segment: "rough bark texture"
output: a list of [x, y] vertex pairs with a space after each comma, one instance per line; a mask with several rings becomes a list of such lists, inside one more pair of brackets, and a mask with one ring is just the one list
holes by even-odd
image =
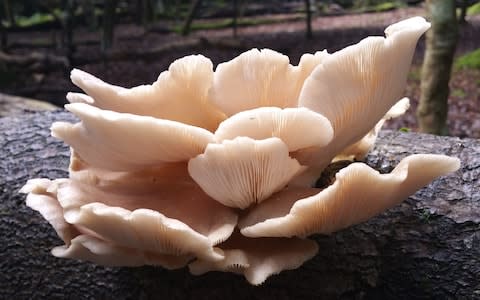
[[170, 271], [154, 267], [128, 268], [107, 268], [79, 261], [57, 259], [50, 255], [49, 249], [63, 243], [40, 215], [25, 206], [25, 196], [16, 192], [29, 178], [40, 177], [58, 178], [66, 176], [69, 152], [66, 146], [50, 137], [48, 128], [53, 120], [74, 120], [70, 114], [56, 111], [0, 119], [0, 249], [0, 296], [6, 299], [150, 299], [332, 299], [357, 299], [361, 298], [376, 299], [465, 299], [480, 298], [480, 140], [439, 137], [422, 134], [387, 132], [381, 134], [376, 147], [368, 157], [367, 162], [381, 171], [389, 171], [402, 158], [413, 153], [442, 153], [459, 157], [462, 161], [462, 168], [454, 174], [440, 179], [417, 193], [402, 204], [364, 223], [332, 235], [315, 237], [320, 247], [319, 254], [299, 269], [285, 272], [270, 278], [262, 286], [252, 287], [240, 276], [222, 273], [211, 273], [198, 277], [190, 275], [186, 270]]
[[451, 69], [456, 46], [458, 34], [455, 1], [453, 0], [427, 0], [427, 9], [429, 20], [433, 26], [427, 33], [425, 58], [422, 67], [421, 90], [421, 97], [417, 112], [419, 127], [422, 132], [438, 134], [447, 134], [448, 132], [446, 121], [447, 120], [449, 89], [449, 82], [451, 73]]
[[49, 110], [55, 110], [59, 108], [46, 102], [39, 100], [9, 95], [0, 93], [0, 117], [10, 116], [23, 114], [27, 112]]

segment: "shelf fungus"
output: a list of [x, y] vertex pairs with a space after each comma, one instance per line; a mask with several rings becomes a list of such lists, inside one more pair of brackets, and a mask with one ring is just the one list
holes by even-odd
[[[32, 179], [21, 189], [27, 195], [27, 205], [38, 212], [51, 224], [65, 244], [51, 250], [54, 256], [91, 261], [102, 265], [119, 266], [157, 265], [170, 269], [188, 267], [192, 275], [217, 270], [243, 274], [251, 284], [262, 284], [270, 275], [298, 267], [317, 253], [318, 245], [307, 237], [315, 233], [329, 234], [368, 219], [399, 203], [437, 177], [459, 169], [459, 159], [441, 155], [415, 154], [405, 158], [388, 174], [381, 174], [360, 161], [372, 147], [383, 123], [388, 119], [403, 114], [410, 104], [402, 95], [417, 40], [431, 25], [422, 18], [416, 17], [388, 26], [385, 37], [368, 37], [356, 44], [331, 54], [326, 51], [303, 55], [296, 66], [290, 64], [288, 57], [272, 50], [250, 50], [214, 69], [211, 61], [202, 55], [193, 55], [178, 59], [151, 84], [129, 89], [111, 85], [81, 70], [72, 70], [71, 80], [87, 94], [69, 92], [67, 109], [80, 119], [76, 124], [61, 122], [52, 124], [52, 135], [71, 146], [69, 177], [60, 179]], [[322, 173], [326, 173], [338, 166], [332, 180], [324, 180], [321, 186], [313, 186]]]

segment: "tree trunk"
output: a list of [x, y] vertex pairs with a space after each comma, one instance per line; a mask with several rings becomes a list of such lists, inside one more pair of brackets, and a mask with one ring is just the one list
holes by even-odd
[[13, 11], [12, 5], [10, 0], [3, 0], [3, 6], [4, 14], [5, 18], [8, 23], [8, 26], [6, 26], [11, 28], [16, 26], [15, 17]]
[[186, 36], [187, 35], [190, 33], [191, 24], [197, 12], [200, 7], [202, 0], [194, 0], [191, 5], [190, 8], [189, 12], [185, 20], [181, 30], [182, 35]]
[[75, 51], [74, 46], [73, 37], [75, 24], [74, 23], [75, 16], [74, 14], [76, 7], [74, 0], [67, 0], [66, 2], [64, 22], [63, 23], [63, 31], [64, 43], [66, 50], [66, 57], [69, 63], [69, 70], [72, 63], [72, 59]]
[[157, 267], [119, 268], [107, 268], [84, 262], [54, 258], [49, 252], [51, 248], [62, 243], [53, 230], [39, 214], [25, 206], [25, 196], [18, 193], [18, 189], [30, 178], [37, 177], [58, 178], [67, 176], [69, 153], [67, 146], [49, 136], [51, 121], [74, 120], [70, 114], [63, 112], [46, 112], [0, 119], [0, 233], [0, 295], [6, 299], [52, 299], [56, 298], [115, 299], [337, 299], [470, 299], [480, 296], [480, 140], [395, 132], [382, 132], [376, 147], [365, 161], [381, 171], [389, 171], [402, 158], [411, 153], [443, 153], [461, 158], [462, 166], [458, 172], [437, 180], [396, 207], [364, 223], [328, 236], [314, 236], [320, 247], [319, 254], [300, 268], [273, 276], [260, 287], [250, 286], [243, 277], [231, 274], [213, 272], [198, 277], [190, 275], [185, 269], [170, 271]]
[[233, 37], [235, 38], [237, 37], [238, 29], [238, 25], [239, 9], [239, 5], [238, 0], [233, 0], [233, 14], [232, 23]]
[[458, 20], [458, 21], [460, 24], [464, 24], [467, 23], [466, 20], [466, 16], [469, 3], [469, 0], [460, 0], [460, 14]]
[[447, 124], [446, 124], [448, 108], [449, 84], [453, 59], [457, 41], [458, 32], [455, 5], [455, 0], [427, 0], [427, 10], [432, 27], [427, 33], [426, 49], [421, 78], [421, 97], [417, 112], [419, 127], [422, 132], [437, 134], [448, 134]]
[[312, 39], [313, 37], [312, 31], [311, 16], [312, 16], [311, 5], [310, 0], [304, 0], [305, 5], [306, 17], [306, 38], [308, 39]]
[[93, 31], [97, 29], [98, 25], [97, 17], [95, 14], [95, 5], [94, 0], [81, 0], [80, 4], [84, 12], [84, 16], [87, 23], [88, 30]]
[[104, 0], [103, 23], [103, 30], [101, 48], [103, 52], [108, 50], [112, 48], [114, 36], [114, 24], [115, 12], [117, 0]]

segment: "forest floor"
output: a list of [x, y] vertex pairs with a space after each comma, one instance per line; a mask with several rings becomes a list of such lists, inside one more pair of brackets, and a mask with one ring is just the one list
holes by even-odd
[[[121, 24], [117, 26], [114, 49], [105, 56], [116, 58], [111, 60], [105, 59], [100, 50], [100, 33], [89, 31], [85, 28], [77, 28], [74, 34], [75, 51], [73, 58], [73, 67], [79, 68], [113, 84], [129, 87], [153, 82], [162, 71], [166, 70], [172, 61], [186, 55], [200, 53], [212, 59], [214, 65], [229, 60], [252, 47], [273, 49], [289, 56], [292, 64], [296, 64], [303, 53], [312, 53], [316, 51], [326, 49], [331, 53], [348, 45], [353, 44], [370, 35], [383, 35], [383, 31], [389, 24], [416, 15], [425, 15], [423, 8], [407, 8], [387, 12], [314, 17], [313, 22], [314, 37], [310, 40], [305, 38], [305, 22], [291, 16], [275, 16], [279, 22], [273, 24], [239, 27], [236, 39], [232, 35], [232, 29], [201, 30], [192, 32], [187, 38], [174, 33], [163, 30], [167, 24], [158, 23], [148, 29], [132, 24]], [[451, 136], [480, 138], [480, 70], [476, 70], [454, 70], [450, 86], [449, 111], [448, 124]], [[79, 91], [70, 82], [67, 69], [47, 69], [40, 71], [28, 72], [17, 70], [6, 76], [11, 79], [1, 83], [2, 92], [44, 100], [59, 105], [65, 103], [65, 94], [69, 91]], [[58, 31], [48, 30], [13, 33], [9, 34], [10, 54], [27, 55], [33, 52], [40, 52], [62, 56], [63, 52], [48, 42], [58, 38]], [[420, 93], [420, 77], [421, 63], [424, 50], [424, 39], [419, 42], [408, 81], [405, 96], [411, 99], [412, 106], [407, 114], [387, 123], [385, 127], [392, 129], [408, 128], [414, 132], [417, 128], [415, 112]], [[460, 28], [460, 36], [456, 56], [480, 48], [480, 15], [466, 19], [469, 22]]]

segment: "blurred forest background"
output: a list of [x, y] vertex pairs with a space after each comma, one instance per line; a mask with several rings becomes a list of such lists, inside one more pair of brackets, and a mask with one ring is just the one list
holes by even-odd
[[[175, 0], [43, 0], [35, 1], [13, 0], [0, 0], [0, 116], [41, 109], [53, 109], [47, 102], [60, 107], [66, 102], [65, 96], [68, 91], [80, 91], [68, 80], [71, 68], [80, 68], [110, 83], [127, 87], [151, 83], [176, 59], [186, 55], [200, 53], [212, 59], [215, 65], [228, 60], [251, 48], [271, 48], [289, 56], [292, 64], [297, 64], [301, 54], [327, 49], [331, 53], [370, 35], [382, 35], [385, 27], [397, 21], [416, 15], [432, 18], [432, 6], [450, 2], [450, 19], [454, 18], [455, 27], [446, 27], [440, 22], [438, 32], [451, 33], [453, 60], [451, 64], [442, 54], [436, 57], [446, 62], [448, 72], [443, 71], [451, 80], [439, 84], [450, 87], [446, 95], [449, 112], [445, 130], [437, 132], [456, 136], [480, 138], [480, 2], [468, 0], [429, 0], [425, 1], [411, 0], [290, 0], [195, 0], [191, 1]], [[422, 97], [422, 64], [427, 46], [423, 37], [417, 48], [405, 95], [411, 99], [412, 106], [406, 116], [389, 122], [386, 127], [401, 131], [420, 130], [415, 112]], [[439, 65], [430, 61], [430, 67]], [[432, 45], [439, 44], [438, 39]], [[42, 102], [28, 100], [36, 99]]]

